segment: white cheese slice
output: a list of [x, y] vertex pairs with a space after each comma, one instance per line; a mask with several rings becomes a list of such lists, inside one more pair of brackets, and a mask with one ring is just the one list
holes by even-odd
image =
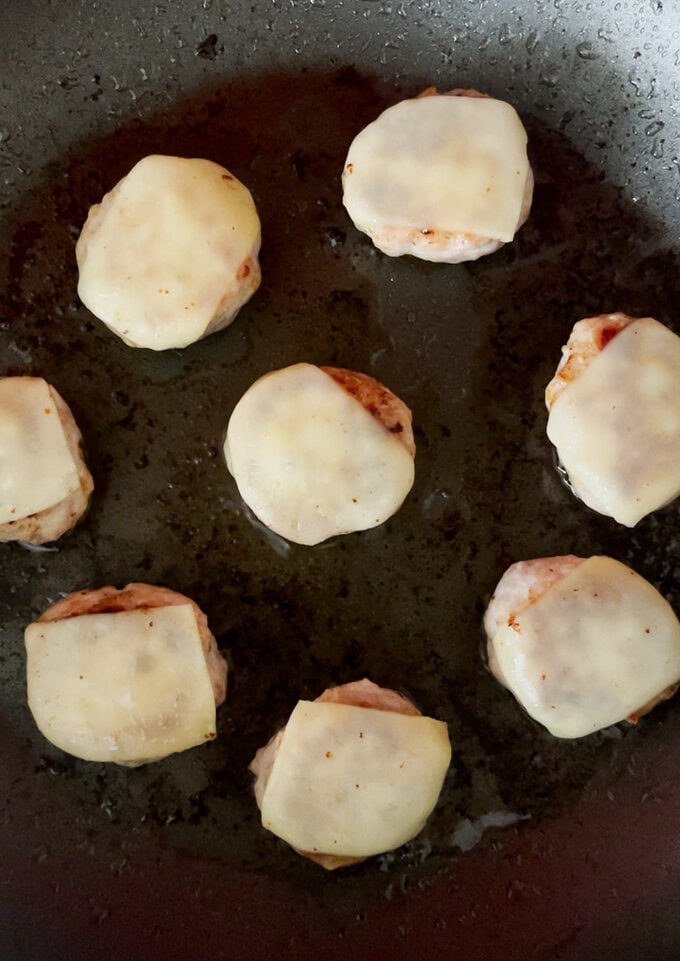
[[351, 857], [364, 857], [391, 850], [412, 838], [419, 832], [437, 802], [451, 757], [446, 723], [429, 718], [332, 703], [299, 701], [287, 723], [261, 803], [262, 825], [301, 851]]
[[47, 382], [41, 378], [23, 377], [0, 378], [0, 523], [19, 520], [52, 507], [66, 498], [79, 488], [78, 466], [70, 451], [62, 423]]
[[260, 245], [260, 222], [249, 190], [224, 168], [208, 160], [153, 155], [140, 160], [122, 181], [91, 212], [76, 248], [79, 267], [78, 292], [82, 302], [130, 345], [159, 350], [189, 345], [210, 331], [213, 320], [231, 303], [234, 315], [258, 285], [247, 284], [241, 291], [237, 274], [247, 256], [256, 256]]
[[229, 421], [224, 449], [228, 466], [244, 501], [267, 527], [291, 541], [311, 546], [337, 534], [367, 529], [381, 524], [399, 509], [414, 481], [414, 461], [404, 445], [330, 376], [316, 366], [302, 363], [267, 374], [254, 383], [238, 403]]
[[357, 135], [349, 148], [343, 175], [344, 203], [355, 225], [371, 234], [375, 228], [399, 227], [469, 233], [506, 242], [513, 239], [518, 225], [529, 167], [526, 148], [527, 134], [513, 106], [495, 99], [439, 95], [406, 100], [389, 108]]
[[559, 738], [581, 737], [631, 716], [680, 679], [680, 623], [669, 604], [647, 580], [612, 558], [594, 556], [574, 567], [529, 605], [498, 628], [492, 639], [493, 652], [505, 683], [529, 714]]
[[216, 711], [214, 697], [194, 611], [188, 604], [120, 612], [84, 615], [53, 622], [34, 622], [26, 630], [28, 702], [38, 727], [48, 740], [70, 754], [90, 761], [143, 762], [195, 746], [215, 737]]
[[558, 396], [550, 411], [546, 430], [575, 491], [587, 505], [631, 528], [643, 517], [674, 499], [680, 492], [680, 338], [653, 318], [642, 318], [625, 327]]

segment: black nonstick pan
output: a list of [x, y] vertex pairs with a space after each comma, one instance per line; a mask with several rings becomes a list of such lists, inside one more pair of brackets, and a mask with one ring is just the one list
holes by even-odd
[[[556, 740], [532, 723], [489, 673], [482, 657], [481, 613], [501, 572], [516, 559], [556, 554], [609, 554], [637, 568], [680, 610], [679, 505], [657, 512], [630, 531], [589, 511], [562, 485], [546, 435], [543, 391], [575, 320], [614, 309], [678, 326], [680, 11], [674, 0], [526, 0], [336, 0], [123, 0], [119, 3], [5, 0], [0, 8], [0, 374], [39, 373], [63, 393], [81, 428], [96, 487], [90, 512], [74, 532], [49, 551], [0, 546], [0, 957], [5, 961], [108, 961], [114, 959], [408, 958], [518, 961], [667, 960], [680, 956], [680, 704], [671, 699], [634, 726], [620, 725], [576, 742]], [[74, 590], [132, 581], [161, 584], [190, 595], [203, 607], [230, 666], [230, 687], [214, 743], [134, 770], [77, 761], [45, 742], [25, 706], [23, 628], [61, 595]], [[230, 328], [188, 348], [159, 354], [125, 347], [77, 301], [74, 244], [89, 208], [143, 156], [153, 152], [212, 158], [251, 187], [263, 223], [262, 287]], [[425, 831], [403, 849], [329, 875], [261, 830], [247, 765], [300, 698], [363, 676], [409, 694], [424, 712], [448, 721], [454, 757], [440, 802]], [[242, 504], [220, 454], [227, 419], [241, 393], [263, 372], [302, 360], [365, 371], [387, 384], [413, 408], [418, 452], [415, 488], [400, 512], [384, 526], [309, 549], [288, 544], [262, 530]], [[341, 204], [340, 173], [351, 138], [386, 106], [429, 87], [474, 87], [515, 104], [527, 128], [536, 189], [532, 215], [513, 243], [475, 264], [452, 266], [384, 257], [352, 226]]]

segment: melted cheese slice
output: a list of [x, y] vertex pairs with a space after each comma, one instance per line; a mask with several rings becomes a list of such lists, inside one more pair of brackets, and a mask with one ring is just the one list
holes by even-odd
[[301, 851], [351, 857], [365, 857], [393, 849], [418, 834], [437, 801], [452, 754], [445, 723], [429, 718], [332, 703], [299, 701], [287, 723], [261, 803], [262, 825]]
[[229, 421], [224, 449], [227, 463], [244, 501], [267, 527], [289, 540], [306, 545], [314, 545], [334, 535], [371, 528], [384, 522], [399, 509], [414, 481], [414, 460], [399, 440], [325, 372], [310, 364], [300, 364], [270, 373], [256, 382], [239, 401]]
[[233, 301], [233, 316], [256, 289], [250, 284], [241, 292], [237, 274], [246, 258], [259, 252], [260, 222], [249, 190], [222, 167], [210, 161], [153, 155], [142, 159], [90, 214], [76, 249], [79, 268], [78, 294], [85, 305], [130, 345], [158, 350], [189, 345], [210, 331], [210, 325], [229, 301]]
[[79, 488], [78, 466], [69, 449], [63, 426], [48, 384], [42, 378], [20, 377], [0, 378], [0, 524], [22, 519], [52, 507], [66, 498]]
[[653, 318], [644, 318], [633, 322], [614, 337], [575, 380], [564, 389], [553, 404], [548, 419], [547, 432], [578, 496], [593, 509], [631, 527], [649, 513], [669, 502], [680, 494], [680, 338]]
[[194, 611], [190, 604], [79, 616], [53, 622], [34, 622], [26, 630], [28, 702], [38, 727], [48, 740], [66, 752], [89, 761], [144, 762], [195, 746], [215, 737], [216, 710], [214, 697]]
[[388, 109], [356, 136], [350, 147], [343, 174], [344, 204], [357, 227], [370, 234], [377, 228], [394, 227], [469, 233], [506, 242], [513, 239], [519, 222], [525, 185], [529, 169], [526, 147], [527, 135], [517, 113], [509, 104], [493, 99], [438, 95], [403, 101]]
[[497, 630], [491, 641], [503, 680], [529, 714], [559, 738], [581, 737], [631, 716], [680, 679], [680, 624], [671, 607], [652, 585], [628, 567], [610, 558], [596, 556], [583, 561]]

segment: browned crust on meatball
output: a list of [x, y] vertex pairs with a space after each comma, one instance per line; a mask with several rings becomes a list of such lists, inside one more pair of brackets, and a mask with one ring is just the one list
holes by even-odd
[[651, 700], [635, 711], [625, 719], [628, 723], [635, 724], [639, 721], [639, 719], [649, 712], [660, 703], [673, 697], [680, 686], [680, 683], [675, 683], [662, 691]]
[[236, 273], [236, 281], [243, 282], [250, 278], [249, 284], [252, 290], [256, 290], [260, 282], [260, 270], [258, 261], [249, 255], [242, 263]]
[[545, 390], [545, 402], [549, 411], [565, 388], [580, 376], [591, 362], [607, 345], [615, 336], [636, 320], [623, 313], [617, 312], [585, 318], [574, 325], [567, 343], [562, 349], [562, 358], [555, 374]]
[[225, 701], [227, 682], [227, 664], [218, 651], [216, 640], [209, 628], [206, 616], [192, 599], [178, 592], [162, 587], [140, 583], [132, 583], [121, 589], [109, 585], [98, 589], [86, 589], [69, 594], [51, 606], [38, 618], [38, 622], [54, 622], [82, 615], [108, 613], [137, 610], [151, 610], [155, 608], [190, 604], [194, 612], [217, 708]]
[[472, 88], [455, 88], [451, 90], [440, 93], [436, 87], [430, 86], [420, 93], [416, 99], [429, 96], [458, 96], [481, 99], [491, 99], [490, 95], [478, 91]]
[[320, 368], [353, 397], [402, 444], [411, 456], [415, 456], [415, 444], [412, 427], [412, 413], [404, 402], [376, 379], [368, 375], [344, 369], [324, 366]]
[[86, 512], [94, 486], [93, 479], [85, 463], [82, 450], [82, 436], [69, 407], [55, 388], [48, 383], [49, 392], [62, 425], [68, 449], [77, 467], [79, 486], [63, 500], [43, 510], [23, 518], [6, 522], [0, 525], [0, 542], [19, 541], [38, 546], [56, 540], [77, 524]]

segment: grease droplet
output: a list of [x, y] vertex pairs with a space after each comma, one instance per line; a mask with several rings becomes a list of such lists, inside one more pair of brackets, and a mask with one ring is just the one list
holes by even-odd
[[599, 55], [590, 42], [585, 42], [578, 45], [576, 49], [577, 55], [582, 59], [586, 61], [596, 60], [599, 56]]

